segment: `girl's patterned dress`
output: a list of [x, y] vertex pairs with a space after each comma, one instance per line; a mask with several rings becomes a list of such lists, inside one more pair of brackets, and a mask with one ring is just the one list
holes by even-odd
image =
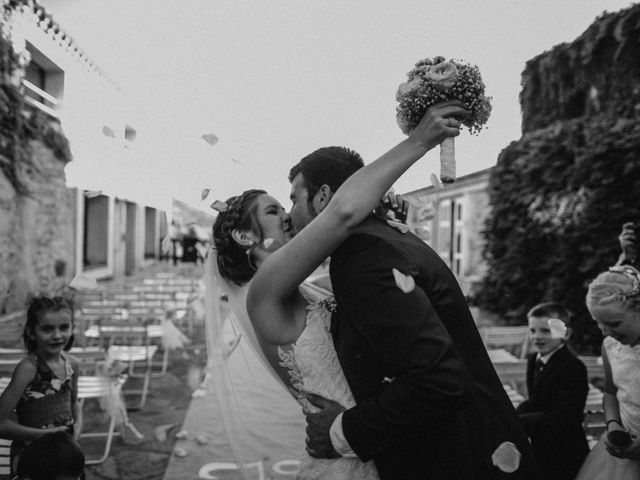
[[[19, 400], [15, 410], [18, 423], [25, 426], [42, 429], [68, 425], [71, 434], [74, 421], [71, 402], [72, 396], [72, 382], [74, 373], [68, 357], [62, 353], [65, 364], [65, 378], [58, 378], [43, 358], [32, 352], [28, 357], [36, 367], [36, 373]], [[11, 464], [13, 468], [15, 458], [28, 442], [24, 441], [14, 441], [11, 445]]]

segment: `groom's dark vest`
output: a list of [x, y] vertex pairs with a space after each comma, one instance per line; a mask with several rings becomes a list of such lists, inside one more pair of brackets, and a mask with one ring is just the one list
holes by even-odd
[[[332, 254], [330, 268], [334, 293], [338, 307], [332, 321], [332, 332], [339, 359], [358, 405], [343, 414], [343, 430], [354, 451], [365, 461], [373, 458], [383, 479], [539, 479], [540, 475], [527, 440], [514, 410], [495, 372], [457, 281], [447, 266], [433, 250], [411, 233], [404, 234], [376, 218], [370, 217]], [[492, 465], [491, 454], [505, 441], [514, 443], [522, 455], [519, 470], [509, 475]], [[411, 278], [416, 286], [411, 289]]]

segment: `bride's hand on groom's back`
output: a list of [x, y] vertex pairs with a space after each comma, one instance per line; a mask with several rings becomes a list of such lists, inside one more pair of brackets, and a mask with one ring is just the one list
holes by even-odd
[[413, 140], [427, 148], [429, 150], [440, 144], [444, 140], [449, 137], [454, 137], [459, 135], [461, 125], [460, 120], [468, 115], [468, 111], [464, 108], [464, 104], [458, 100], [452, 100], [436, 104], [429, 107], [418, 125], [409, 133], [409, 139]]
[[341, 456], [335, 451], [330, 438], [330, 429], [334, 421], [339, 414], [346, 410], [340, 403], [309, 393], [306, 398], [320, 410], [314, 413], [306, 413], [307, 428], [306, 448], [307, 452], [313, 457], [320, 458], [337, 458]]

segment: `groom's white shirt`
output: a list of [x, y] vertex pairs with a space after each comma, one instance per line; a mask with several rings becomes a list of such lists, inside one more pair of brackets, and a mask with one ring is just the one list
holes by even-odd
[[357, 454], [352, 449], [345, 437], [342, 426], [342, 419], [343, 413], [340, 413], [334, 420], [330, 428], [330, 437], [333, 447], [342, 457], [357, 458]]

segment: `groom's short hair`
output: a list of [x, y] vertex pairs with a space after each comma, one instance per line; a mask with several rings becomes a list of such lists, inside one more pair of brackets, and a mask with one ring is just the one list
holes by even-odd
[[297, 175], [301, 173], [304, 178], [308, 201], [311, 202], [313, 198], [322, 185], [328, 185], [334, 193], [345, 180], [349, 177], [356, 171], [364, 166], [363, 158], [355, 151], [345, 147], [335, 146], [321, 148], [302, 158], [296, 165], [292, 167], [289, 173], [289, 181], [292, 182]]

